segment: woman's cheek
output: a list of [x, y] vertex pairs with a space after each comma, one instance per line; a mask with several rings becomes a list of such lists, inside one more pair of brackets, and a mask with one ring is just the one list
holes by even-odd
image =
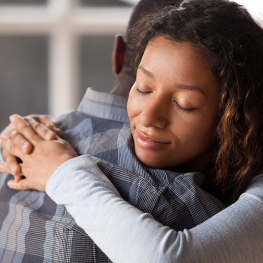
[[[138, 99], [137, 101], [135, 94], [134, 96], [135, 90], [132, 90], [134, 91], [130, 91], [132, 92], [130, 93], [127, 105], [128, 115], [130, 119], [133, 115], [134, 115], [136, 107], [138, 104]], [[130, 120], [131, 122], [131, 119]]]
[[130, 119], [131, 122], [131, 118], [135, 117], [139, 115], [141, 111], [143, 101], [138, 97], [140, 96], [131, 96], [128, 101], [127, 107], [128, 111], [128, 115]]

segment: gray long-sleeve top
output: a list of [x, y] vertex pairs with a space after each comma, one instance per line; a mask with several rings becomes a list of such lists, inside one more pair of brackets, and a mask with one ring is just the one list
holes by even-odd
[[142, 212], [123, 200], [108, 178], [97, 168], [96, 164], [88, 154], [71, 160], [65, 163], [57, 169], [48, 182], [46, 190], [48, 195], [57, 203], [65, 205], [76, 221], [95, 242], [108, 256], [114, 263], [135, 262], [159, 262], [234, 262], [238, 263], [245, 262], [263, 262], [263, 174], [254, 178], [246, 190], [235, 203], [201, 224], [191, 229], [177, 232], [155, 221], [150, 214]]

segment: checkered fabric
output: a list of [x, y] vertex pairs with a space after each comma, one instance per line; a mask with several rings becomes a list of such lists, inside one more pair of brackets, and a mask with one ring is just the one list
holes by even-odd
[[[64, 131], [64, 138], [69, 141], [76, 151], [80, 154], [88, 154], [92, 155], [98, 166], [113, 183], [123, 198], [144, 212], [151, 213], [157, 221], [176, 230], [189, 229], [201, 223], [223, 209], [224, 205], [204, 189], [209, 189], [209, 184], [201, 173], [188, 173], [184, 171], [172, 171], [153, 169], [143, 166], [135, 156], [126, 108], [127, 101], [123, 98], [104, 93], [98, 92], [88, 89], [77, 111], [73, 111], [61, 116], [58, 120], [59, 125]], [[64, 206], [55, 204], [45, 193], [34, 191], [15, 191], [8, 188], [6, 184], [12, 177], [7, 174], [1, 174], [0, 179], [0, 262], [6, 263], [31, 262], [111, 262], [89, 237], [75, 222]]]

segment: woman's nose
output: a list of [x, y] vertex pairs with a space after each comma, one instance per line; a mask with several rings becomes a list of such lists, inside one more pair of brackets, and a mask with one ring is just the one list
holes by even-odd
[[158, 100], [159, 99], [153, 99], [150, 101], [148, 101], [144, 108], [143, 112], [142, 112], [140, 117], [141, 122], [144, 127], [152, 127], [165, 128], [167, 125], [167, 119], [168, 113], [166, 107], [167, 109], [167, 106], [163, 100], [163, 102]]

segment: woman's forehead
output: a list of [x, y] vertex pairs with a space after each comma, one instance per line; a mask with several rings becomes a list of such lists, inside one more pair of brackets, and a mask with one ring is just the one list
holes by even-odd
[[157, 48], [160, 48], [160, 52], [162, 49], [163, 53], [165, 53], [169, 52], [169, 54], [173, 56], [175, 54], [176, 56], [181, 55], [182, 57], [182, 53], [186, 58], [193, 60], [192, 61], [201, 65], [202, 63], [202, 67], [207, 67], [207, 69], [210, 69], [210, 61], [208, 55], [203, 51], [199, 45], [190, 42], [184, 41], [177, 41], [173, 39], [169, 36], [163, 35], [159, 35], [150, 41], [146, 47], [142, 60], [145, 58], [145, 53], [150, 52], [151, 52]]
[[143, 56], [138, 69], [138, 74], [144, 73], [146, 75], [156, 82], [159, 82], [166, 85], [181, 85], [198, 87], [204, 90], [219, 86], [217, 79], [212, 72], [201, 52], [199, 48], [192, 44], [187, 42], [176, 42], [161, 36], [151, 41], [148, 45]]

